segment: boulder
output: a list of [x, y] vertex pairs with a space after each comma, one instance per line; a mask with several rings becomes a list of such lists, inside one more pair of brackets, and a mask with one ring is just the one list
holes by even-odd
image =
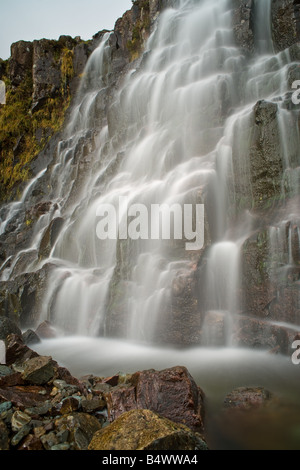
[[273, 398], [272, 393], [262, 387], [242, 387], [234, 390], [225, 397], [224, 402], [224, 407], [227, 409], [232, 408], [240, 410], [251, 410], [268, 405]]
[[56, 431], [59, 432], [68, 430], [69, 434], [69, 441], [73, 443], [74, 450], [88, 450], [88, 447], [95, 433], [101, 429], [101, 425], [99, 421], [94, 416], [84, 413], [72, 413], [57, 419], [55, 422]]
[[0, 316], [0, 340], [5, 341], [8, 335], [15, 334], [21, 336], [22, 334], [21, 330], [20, 329], [13, 321], [8, 318]]
[[109, 426], [97, 432], [94, 436], [89, 446], [89, 450], [121, 450], [123, 451], [136, 450], [208, 450], [206, 443], [201, 439], [200, 435], [192, 432], [188, 427], [171, 421], [158, 415], [149, 410], [134, 410], [125, 413]]
[[38, 385], [42, 385], [47, 383], [54, 377], [55, 371], [52, 358], [50, 357], [39, 356], [28, 360], [25, 365], [24, 371], [22, 375], [23, 379], [27, 382]]
[[38, 354], [29, 348], [23, 341], [22, 337], [14, 334], [8, 336], [6, 342], [6, 365], [11, 365], [17, 363], [23, 364], [26, 361], [34, 357], [38, 357]]
[[125, 412], [135, 409], [148, 409], [161, 415], [177, 423], [183, 424], [195, 431], [202, 431], [204, 424], [203, 420], [204, 416], [204, 392], [198, 387], [186, 368], [182, 367], [175, 367], [161, 371], [150, 370], [135, 373], [129, 380], [127, 384], [121, 385], [113, 389], [105, 395], [107, 404], [109, 418], [111, 422], [115, 420]]

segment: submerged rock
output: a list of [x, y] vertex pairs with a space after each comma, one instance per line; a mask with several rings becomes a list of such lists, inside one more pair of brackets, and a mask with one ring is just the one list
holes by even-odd
[[224, 407], [227, 409], [232, 408], [240, 410], [249, 410], [261, 407], [269, 404], [273, 397], [272, 393], [265, 389], [261, 387], [242, 387], [232, 391], [232, 392], [225, 397], [224, 402]]
[[149, 410], [133, 410], [124, 414], [120, 417], [111, 425], [97, 432], [94, 436], [89, 446], [89, 450], [149, 450], [208, 450], [206, 443], [201, 439], [200, 435], [194, 433], [187, 427], [164, 418]]

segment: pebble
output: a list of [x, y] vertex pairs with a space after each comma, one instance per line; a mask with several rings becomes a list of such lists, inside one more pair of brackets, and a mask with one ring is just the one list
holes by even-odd
[[23, 426], [27, 424], [31, 421], [31, 417], [27, 414], [19, 410], [15, 412], [12, 417], [11, 426], [13, 431], [16, 432], [20, 431]]
[[1, 404], [0, 405], [0, 415], [5, 412], [6, 412], [12, 408], [12, 403], [10, 402], [5, 402]]
[[29, 424], [25, 425], [24, 425], [12, 439], [11, 442], [12, 446], [15, 446], [19, 444], [23, 438], [27, 436], [30, 433], [31, 429], [31, 425]]

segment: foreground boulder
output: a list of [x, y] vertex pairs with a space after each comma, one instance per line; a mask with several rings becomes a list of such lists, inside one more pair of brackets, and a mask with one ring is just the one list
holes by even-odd
[[108, 427], [102, 429], [95, 434], [89, 446], [89, 450], [208, 450], [207, 446], [198, 434], [193, 433], [188, 427], [173, 422], [156, 414], [149, 410], [133, 410], [124, 414]]
[[185, 367], [174, 367], [174, 368], [158, 371], [153, 370], [137, 372], [129, 378], [125, 384], [115, 387], [105, 395], [107, 403], [109, 418], [111, 422], [115, 420], [126, 412], [135, 409], [147, 409], [160, 414], [160, 415], [177, 423], [183, 424], [195, 431], [203, 431], [204, 405], [204, 393], [197, 385]]

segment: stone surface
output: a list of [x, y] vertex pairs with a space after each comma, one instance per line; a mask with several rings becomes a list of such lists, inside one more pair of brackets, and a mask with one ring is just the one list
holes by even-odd
[[21, 337], [17, 335], [8, 335], [6, 342], [6, 364], [11, 365], [15, 363], [24, 363], [25, 361], [38, 356], [38, 354], [27, 346], [23, 341]]
[[9, 437], [8, 430], [4, 422], [0, 418], [0, 451], [5, 451], [9, 450]]
[[89, 446], [89, 450], [94, 450], [98, 451], [103, 450], [122, 450], [126, 451], [133, 450], [207, 450], [207, 446], [198, 434], [192, 433], [190, 429], [183, 425], [177, 424], [148, 410], [133, 410], [124, 414], [120, 417], [111, 425], [97, 432], [94, 436]]
[[224, 406], [226, 409], [231, 408], [242, 410], [249, 410], [257, 408], [264, 406], [269, 403], [273, 399], [273, 395], [267, 390], [261, 387], [252, 388], [250, 387], [242, 387], [232, 391], [232, 392], [225, 397], [224, 402]]
[[51, 357], [47, 357], [39, 356], [41, 357], [32, 358], [26, 362], [24, 371], [22, 375], [24, 380], [33, 384], [41, 385], [45, 384], [51, 380], [54, 376], [55, 372], [53, 362]]
[[276, 51], [281, 51], [289, 47], [300, 40], [300, 34], [299, 0], [273, 0], [272, 5], [272, 17], [273, 35], [273, 39]]
[[68, 430], [70, 434], [70, 439], [74, 444], [74, 450], [87, 450], [90, 443], [94, 435], [97, 431], [101, 429], [101, 425], [99, 421], [94, 417], [88, 414], [82, 413], [73, 413], [61, 418], [58, 418], [55, 422], [56, 429], [61, 430]]
[[23, 334], [22, 333], [19, 327], [11, 320], [9, 318], [0, 316], [0, 340], [6, 340], [7, 336], [14, 334], [21, 336]]
[[125, 412], [134, 409], [149, 409], [175, 422], [183, 424], [189, 427], [195, 431], [201, 431], [203, 427], [204, 403], [204, 395], [203, 391], [199, 389], [186, 368], [182, 367], [177, 367], [161, 371], [155, 371], [153, 370], [138, 372], [131, 377], [128, 384], [122, 385], [112, 390], [105, 395], [107, 402], [108, 410], [110, 421], [113, 421]]

